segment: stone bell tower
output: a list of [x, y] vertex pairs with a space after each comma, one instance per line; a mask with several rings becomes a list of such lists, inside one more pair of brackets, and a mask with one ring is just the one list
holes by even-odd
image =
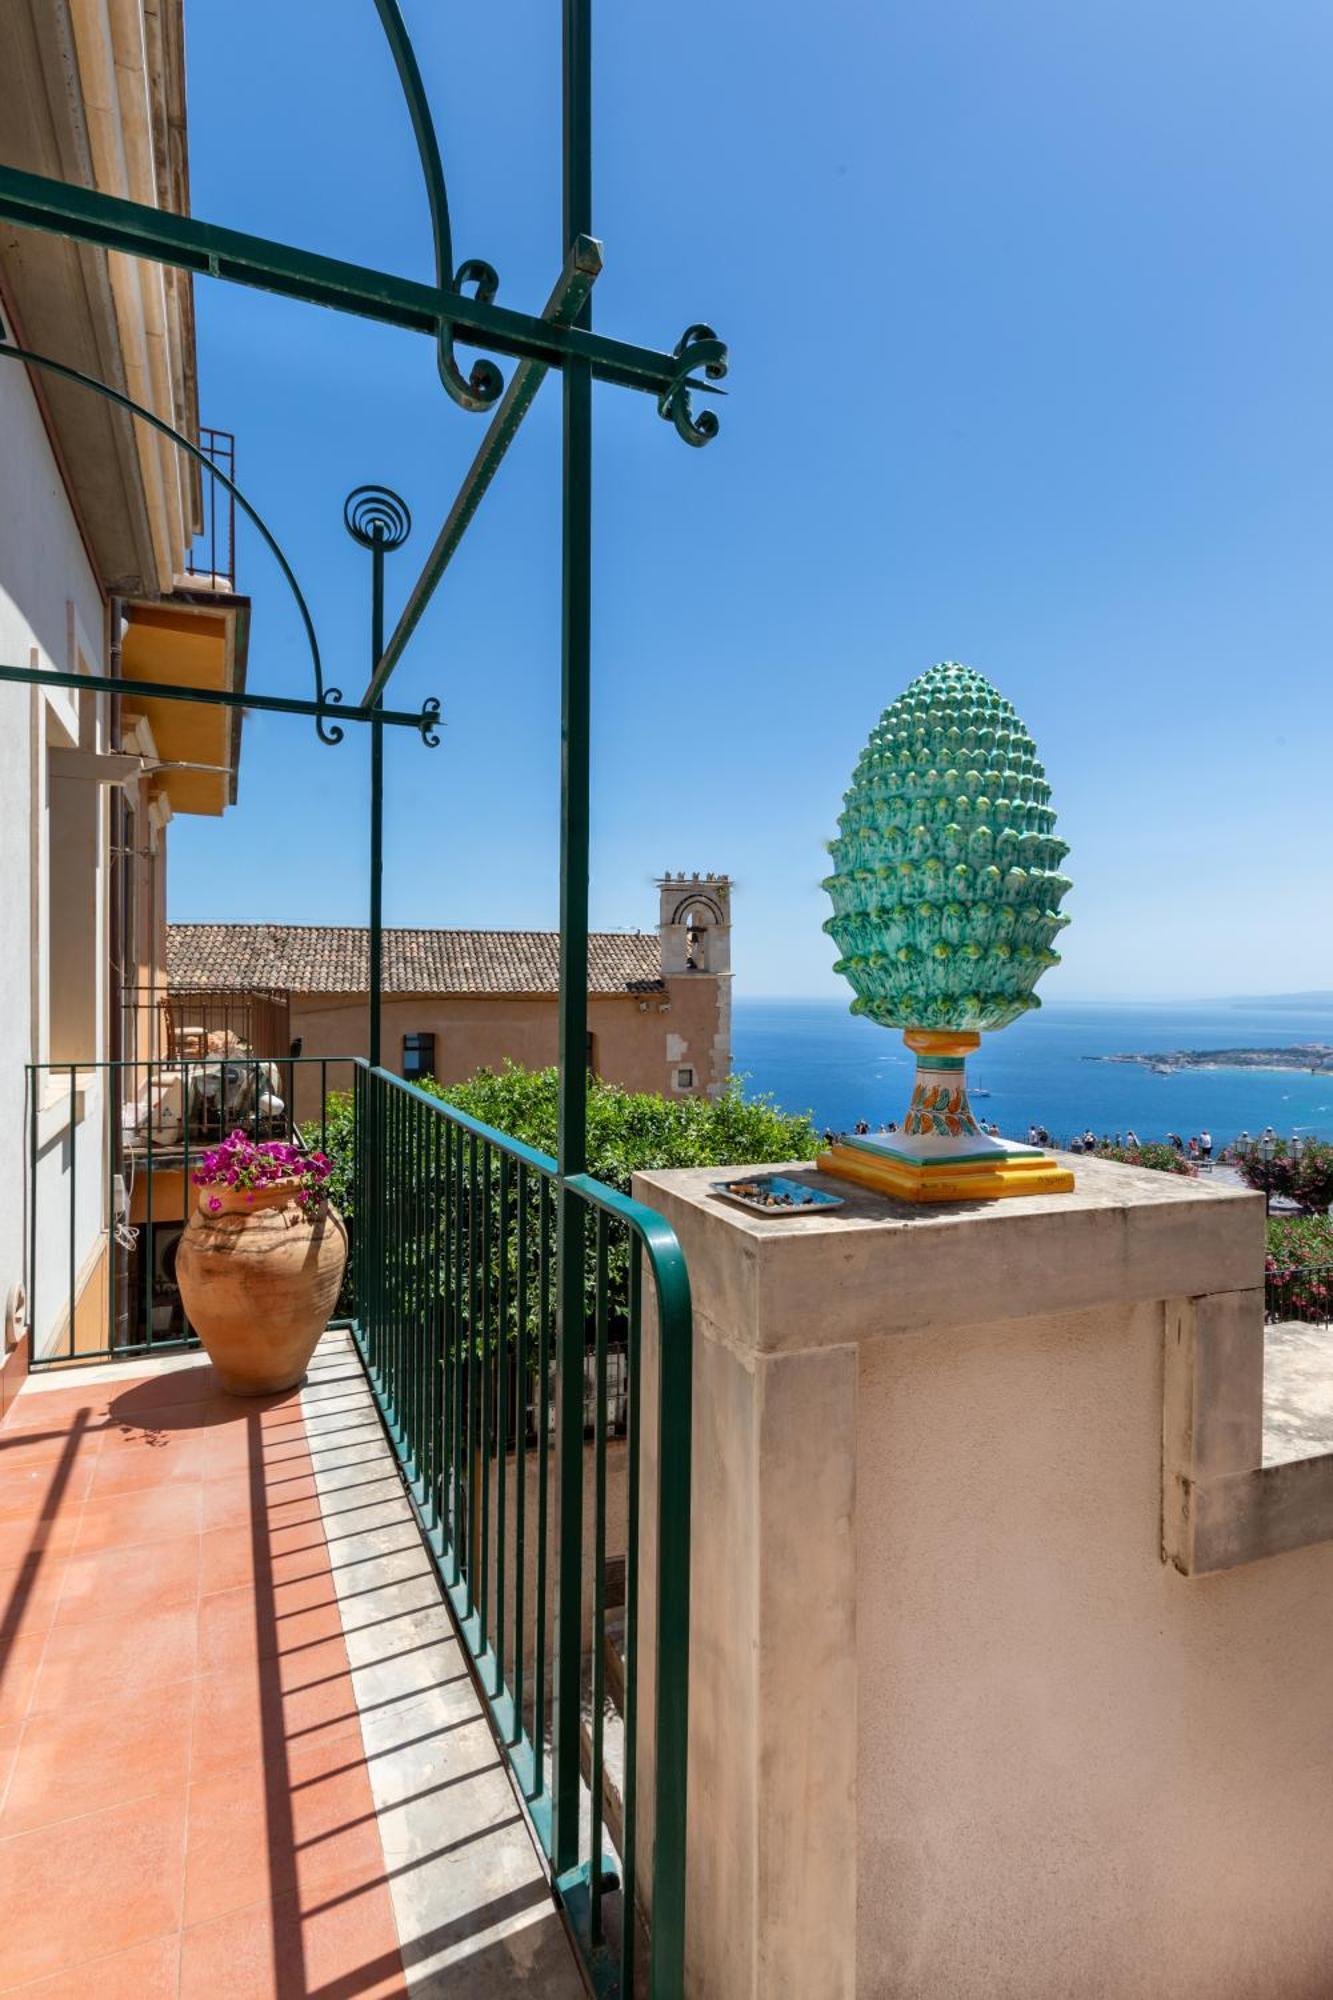
[[666, 981], [673, 1021], [667, 1036], [667, 1095], [719, 1095], [725, 1088], [731, 1069], [731, 885], [727, 875], [670, 873], [659, 879], [659, 929], [663, 976]]

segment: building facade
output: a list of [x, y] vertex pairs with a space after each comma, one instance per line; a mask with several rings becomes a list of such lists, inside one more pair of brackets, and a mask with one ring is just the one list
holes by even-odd
[[[111, 1344], [128, 1304], [111, 1296], [106, 1259], [117, 1185], [128, 1188], [121, 1113], [138, 1061], [158, 1052], [164, 972], [166, 841], [175, 812], [220, 813], [234, 799], [240, 723], [219, 711], [98, 692], [0, 683], [0, 880], [0, 1160], [0, 1286], [9, 1344], [30, 1338], [34, 1351]], [[0, 358], [0, 660], [10, 666], [212, 687], [243, 686], [249, 606], [233, 589], [229, 531], [219, 552], [208, 474], [173, 442], [90, 389], [32, 364]], [[7, 163], [165, 208], [189, 208], [181, 0], [15, 0], [0, 11], [0, 142]], [[38, 232], [8, 229], [0, 239], [0, 315], [5, 340], [75, 368], [139, 403], [193, 441], [200, 437], [190, 276]]]
[[[654, 932], [594, 933], [589, 938], [589, 1065], [594, 1073], [629, 1089], [673, 1097], [714, 1096], [724, 1090], [731, 1070], [731, 884], [725, 876], [670, 875], [659, 881], [659, 924]], [[400, 1074], [456, 1082], [509, 1061], [534, 1069], [554, 1064], [557, 1057], [558, 933], [389, 928], [384, 932], [383, 1063]], [[365, 1053], [368, 1040], [368, 932], [362, 927], [172, 923], [167, 930], [172, 1019], [186, 1026], [193, 996], [202, 1021], [215, 993], [261, 991], [285, 994], [290, 1045], [303, 1056], [336, 1059]], [[297, 1090], [314, 1091], [318, 1079], [310, 1072], [297, 1079]], [[274, 1058], [289, 1052], [276, 1047], [253, 1052]]]

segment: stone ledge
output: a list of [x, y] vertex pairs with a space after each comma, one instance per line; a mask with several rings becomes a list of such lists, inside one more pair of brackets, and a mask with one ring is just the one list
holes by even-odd
[[1206, 1576], [1333, 1539], [1333, 1454], [1263, 1464], [1264, 1332], [1262, 1288], [1242, 1293], [1166, 1301], [1164, 1316], [1162, 1554], [1183, 1576]]
[[1100, 1304], [1249, 1290], [1262, 1282], [1264, 1201], [1247, 1191], [1079, 1156], [1061, 1156], [1077, 1174], [1074, 1193], [914, 1208], [823, 1175], [806, 1162], [772, 1169], [844, 1198], [845, 1207], [831, 1213], [766, 1220], [713, 1197], [711, 1183], [744, 1170], [686, 1169], [636, 1175], [635, 1194], [664, 1215], [687, 1243], [695, 1306], [709, 1320], [735, 1330], [737, 1343], [763, 1353], [805, 1349], [975, 1322], [1078, 1310]]

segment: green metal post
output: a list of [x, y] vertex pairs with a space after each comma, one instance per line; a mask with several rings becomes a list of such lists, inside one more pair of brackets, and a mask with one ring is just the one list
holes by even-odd
[[[577, 1866], [579, 1855], [582, 1499], [585, 1209], [564, 1182], [586, 1170], [588, 856], [589, 835], [591, 427], [591, 376], [586, 361], [570, 359], [563, 376], [562, 740], [558, 1277], [556, 1421], [556, 1578], [552, 1734], [552, 1868], [557, 1880]], [[564, 252], [579, 235], [591, 235], [590, 25], [588, 0], [563, 0]], [[574, 324], [590, 325], [590, 303], [585, 301]]]
[[[377, 712], [370, 725], [371, 757], [369, 931], [369, 1061], [374, 1068], [381, 1065], [382, 933], [383, 843], [383, 787], [384, 725]], [[383, 650], [383, 582], [385, 545], [383, 532], [377, 524], [372, 531], [372, 613], [371, 660], [372, 672]], [[372, 707], [377, 711], [382, 708], [382, 695], [377, 695]]]

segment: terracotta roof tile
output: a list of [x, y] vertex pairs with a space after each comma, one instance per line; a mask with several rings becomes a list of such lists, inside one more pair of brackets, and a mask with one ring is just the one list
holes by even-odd
[[[356, 993], [368, 990], [368, 931], [362, 926], [177, 923], [167, 925], [168, 982], [175, 987], [250, 987], [310, 993]], [[554, 994], [558, 987], [558, 932], [385, 928], [385, 992], [401, 994]], [[601, 994], [659, 990], [662, 985], [660, 945], [657, 933], [592, 933], [589, 937], [589, 992]]]

